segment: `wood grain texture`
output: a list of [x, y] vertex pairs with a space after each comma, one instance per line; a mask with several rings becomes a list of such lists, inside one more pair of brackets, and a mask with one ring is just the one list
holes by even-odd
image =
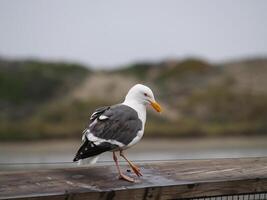
[[[115, 166], [111, 165], [59, 169], [41, 170], [22, 172], [0, 172], [0, 199], [50, 199], [54, 200], [61, 199], [71, 199], [75, 200], [90, 199], [163, 199], [173, 199], [231, 194], [237, 194], [267, 191], [267, 158], [244, 158], [240, 159], [222, 159], [200, 160], [184, 160], [169, 162], [139, 164], [144, 175], [142, 178], [136, 178], [137, 183], [130, 183], [117, 179], [117, 172]], [[123, 168], [125, 173], [133, 177], [136, 177], [130, 172], [126, 172], [129, 166], [124, 165]]]

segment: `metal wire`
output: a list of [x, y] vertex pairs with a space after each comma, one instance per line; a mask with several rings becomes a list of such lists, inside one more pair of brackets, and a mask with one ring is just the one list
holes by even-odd
[[[188, 198], [185, 200], [267, 200], [267, 191], [265, 192], [257, 192], [253, 193], [237, 194], [226, 195], [212, 196], [206, 196], [200, 197]], [[183, 200], [181, 199], [176, 199], [179, 200]]]

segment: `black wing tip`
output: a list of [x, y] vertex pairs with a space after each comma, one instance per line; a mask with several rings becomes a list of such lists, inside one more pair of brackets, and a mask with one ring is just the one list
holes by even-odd
[[73, 162], [78, 162], [76, 161], [81, 160], [77, 157], [76, 156], [73, 160]]

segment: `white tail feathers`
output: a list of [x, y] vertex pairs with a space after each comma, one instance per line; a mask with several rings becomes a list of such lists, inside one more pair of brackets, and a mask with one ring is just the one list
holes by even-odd
[[84, 165], [92, 165], [96, 163], [99, 157], [99, 155], [98, 155], [96, 156], [95, 156], [84, 159], [79, 160], [78, 163], [79, 166]]

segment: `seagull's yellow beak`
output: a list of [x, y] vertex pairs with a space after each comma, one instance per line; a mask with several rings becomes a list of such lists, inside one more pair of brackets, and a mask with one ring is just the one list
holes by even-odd
[[158, 112], [161, 112], [162, 110], [160, 105], [155, 101], [151, 101], [150, 103], [153, 108]]

